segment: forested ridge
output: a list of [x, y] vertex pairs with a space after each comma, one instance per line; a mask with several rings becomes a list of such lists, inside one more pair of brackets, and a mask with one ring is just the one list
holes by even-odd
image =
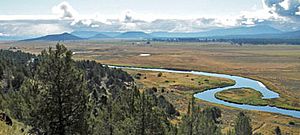
[[[0, 103], [0, 111], [12, 118], [30, 127], [28, 133], [33, 134], [48, 134], [67, 135], [71, 134], [94, 135], [221, 135], [220, 120], [222, 116], [221, 110], [215, 107], [209, 108], [201, 108], [195, 105], [195, 98], [190, 102], [187, 114], [179, 114], [173, 105], [162, 96], [156, 95], [155, 89], [149, 89], [142, 91], [137, 88], [132, 77], [127, 73], [119, 69], [110, 68], [94, 61], [73, 61], [71, 52], [64, 46], [58, 43], [56, 48], [52, 48], [42, 51], [40, 55], [35, 55], [19, 51], [15, 52], [4, 50], [0, 50], [0, 86], [1, 90]], [[237, 117], [235, 127], [226, 134], [247, 135], [252, 135], [251, 120], [244, 113], [240, 113]], [[176, 124], [169, 122], [175, 118], [181, 118], [180, 122]]]

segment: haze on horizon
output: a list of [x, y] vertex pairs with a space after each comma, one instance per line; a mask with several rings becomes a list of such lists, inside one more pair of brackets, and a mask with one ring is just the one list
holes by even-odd
[[0, 36], [34, 36], [74, 31], [79, 30], [108, 31], [135, 31], [154, 32], [158, 31], [177, 32], [196, 32], [214, 29], [245, 26], [266, 25], [285, 31], [292, 31], [300, 29], [300, 0], [246, 0], [248, 1], [234, 0], [225, 1], [221, 0], [192, 0], [188, 1], [178, 0], [154, 0], [150, 1], [142, 0], [113, 0], [109, 1], [99, 0], [85, 0], [87, 1], [71, 0], [63, 1], [59, 0], [43, 1], [37, 0], [25, 1], [21, 2], [17, 0], [11, 0], [9, 1], [0, 1]]

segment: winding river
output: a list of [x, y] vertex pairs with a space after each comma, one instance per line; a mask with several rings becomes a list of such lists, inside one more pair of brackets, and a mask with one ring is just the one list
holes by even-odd
[[127, 69], [139, 70], [150, 71], [164, 72], [177, 73], [192, 74], [197, 75], [201, 75], [215, 77], [230, 79], [235, 81], [235, 85], [221, 88], [217, 88], [198, 93], [194, 95], [196, 98], [213, 103], [220, 104], [227, 106], [243, 109], [248, 110], [254, 110], [268, 112], [281, 114], [298, 118], [300, 118], [300, 111], [284, 109], [276, 107], [268, 106], [256, 106], [252, 105], [240, 104], [232, 103], [217, 99], [215, 96], [216, 93], [225, 90], [233, 88], [251, 88], [262, 93], [264, 99], [277, 98], [279, 98], [279, 94], [269, 89], [262, 83], [258, 81], [251, 79], [238, 76], [234, 76], [230, 75], [213, 73], [194, 71], [185, 71], [172, 69], [168, 69], [146, 68], [128, 67], [114, 66], [110, 66], [108, 67]]

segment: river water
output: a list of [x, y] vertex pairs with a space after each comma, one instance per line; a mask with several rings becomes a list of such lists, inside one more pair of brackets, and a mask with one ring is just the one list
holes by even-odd
[[300, 111], [292, 110], [269, 106], [258, 106], [242, 104], [231, 103], [221, 100], [217, 99], [215, 96], [216, 93], [221, 91], [233, 88], [251, 88], [257, 91], [261, 92], [261, 95], [262, 93], [264, 99], [277, 98], [279, 98], [279, 94], [269, 89], [262, 83], [258, 81], [251, 79], [238, 76], [234, 76], [230, 75], [213, 73], [204, 72], [196, 71], [186, 71], [171, 69], [166, 69], [148, 68], [126, 67], [109, 66], [114, 68], [131, 69], [135, 70], [154, 71], [160, 72], [181, 73], [188, 74], [201, 75], [215, 77], [230, 79], [235, 81], [235, 85], [221, 88], [217, 88], [198, 93], [194, 95], [196, 98], [213, 103], [219, 104], [232, 107], [248, 110], [254, 110], [268, 112], [281, 114], [298, 118], [300, 118]]

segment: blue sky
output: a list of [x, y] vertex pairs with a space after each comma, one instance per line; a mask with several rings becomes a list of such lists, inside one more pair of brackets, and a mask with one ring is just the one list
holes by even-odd
[[289, 31], [300, 30], [300, 0], [65, 0], [0, 0], [0, 36], [36, 36], [81, 30], [104, 31], [136, 31], [153, 32], [157, 31], [180, 32], [197, 32], [223, 28], [238, 27], [248, 27], [258, 25], [267, 25], [285, 31]]

